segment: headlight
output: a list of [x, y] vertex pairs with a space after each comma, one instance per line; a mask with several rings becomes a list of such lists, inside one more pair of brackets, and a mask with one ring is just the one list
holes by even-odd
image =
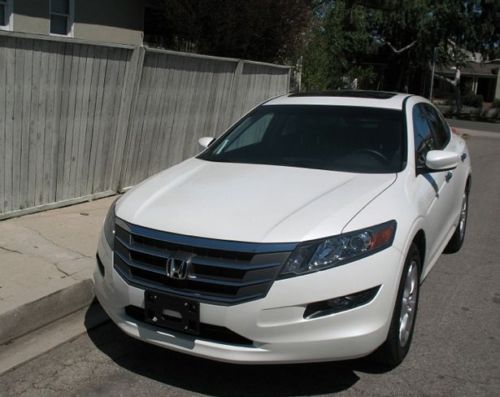
[[280, 274], [281, 278], [290, 277], [310, 273], [345, 264], [362, 258], [380, 251], [392, 245], [396, 229], [396, 221], [393, 220], [388, 222], [364, 229], [335, 236], [325, 239], [302, 243], [292, 252]]
[[115, 222], [115, 209], [116, 203], [118, 199], [116, 199], [112, 204], [109, 209], [104, 222], [103, 231], [106, 240], [109, 246], [113, 249], [114, 245]]

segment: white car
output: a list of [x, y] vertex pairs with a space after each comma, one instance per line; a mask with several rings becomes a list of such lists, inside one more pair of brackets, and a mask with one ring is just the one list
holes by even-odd
[[291, 363], [350, 359], [375, 353], [381, 361], [393, 367], [402, 361], [410, 347], [418, 305], [419, 287], [443, 251], [458, 252], [464, 240], [471, 176], [470, 160], [465, 140], [453, 133], [439, 112], [428, 100], [414, 95], [361, 91], [310, 94], [293, 94], [272, 99], [252, 110], [218, 139], [202, 138], [200, 143], [207, 148], [200, 154], [153, 176], [119, 198], [109, 211], [98, 246], [95, 286], [99, 302], [114, 322], [128, 335], [169, 349], [221, 361], [240, 363]]

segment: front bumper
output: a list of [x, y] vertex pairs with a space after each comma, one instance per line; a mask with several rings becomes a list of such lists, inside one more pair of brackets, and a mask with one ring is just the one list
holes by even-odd
[[[392, 315], [403, 259], [401, 252], [393, 247], [366, 258], [346, 265], [312, 274], [276, 281], [265, 298], [232, 306], [224, 306], [204, 303], [200, 303], [200, 322], [224, 327], [252, 341], [253, 345], [236, 345], [200, 339], [196, 337], [163, 329], [134, 319], [124, 312], [128, 305], [144, 308], [144, 290], [128, 285], [113, 268], [112, 251], [102, 236], [97, 250], [105, 270], [105, 276], [96, 268], [94, 275], [96, 294], [99, 301], [112, 320], [128, 335], [152, 344], [193, 355], [221, 361], [239, 363], [293, 363], [350, 359], [368, 355], [383, 343], [387, 335]], [[307, 304], [350, 294], [374, 287], [380, 285], [380, 289], [372, 301], [365, 305], [338, 313], [312, 319], [304, 319], [303, 314]]]

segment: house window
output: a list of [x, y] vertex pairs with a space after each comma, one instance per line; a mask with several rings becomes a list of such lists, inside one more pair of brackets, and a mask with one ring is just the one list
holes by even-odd
[[3, 30], [11, 30], [12, 26], [12, 0], [0, 0], [0, 29]]
[[56, 35], [72, 36], [73, 34], [74, 5], [74, 0], [50, 0], [50, 33]]

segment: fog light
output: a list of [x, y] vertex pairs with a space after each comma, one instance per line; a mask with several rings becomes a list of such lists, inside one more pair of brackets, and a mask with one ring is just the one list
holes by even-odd
[[353, 301], [350, 296], [345, 296], [347, 297], [342, 297], [336, 298], [326, 301], [327, 304], [330, 308], [341, 311], [342, 310], [346, 310], [352, 307], [354, 302]]
[[375, 297], [381, 286], [377, 286], [372, 288], [352, 294], [341, 297], [338, 297], [323, 301], [315, 302], [307, 305], [303, 317], [306, 319], [311, 319], [325, 316], [344, 311], [367, 304], [369, 302]]

